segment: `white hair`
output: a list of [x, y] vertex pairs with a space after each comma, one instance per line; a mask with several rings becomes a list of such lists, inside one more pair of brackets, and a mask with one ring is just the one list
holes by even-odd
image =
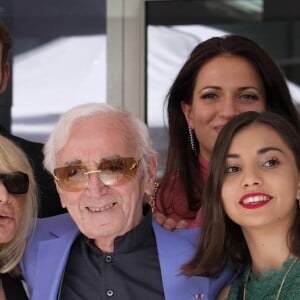
[[154, 150], [152, 141], [150, 137], [149, 131], [145, 123], [124, 111], [103, 103], [89, 103], [81, 105], [72, 108], [63, 114], [60, 118], [49, 137], [44, 147], [44, 167], [52, 174], [56, 166], [56, 154], [63, 148], [69, 137], [71, 129], [77, 121], [96, 116], [106, 116], [108, 115], [112, 118], [116, 118], [116, 120], [122, 120], [123, 127], [127, 130], [129, 135], [133, 138], [136, 143], [137, 151], [140, 156], [145, 155], [143, 156], [157, 155], [156, 151]]

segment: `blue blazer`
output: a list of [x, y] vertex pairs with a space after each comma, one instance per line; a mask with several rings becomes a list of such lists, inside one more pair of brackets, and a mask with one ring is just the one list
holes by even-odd
[[[25, 253], [21, 262], [21, 268], [29, 289], [30, 300], [56, 300], [64, 270], [69, 254], [70, 249], [79, 232], [76, 225], [68, 214], [64, 214], [48, 218], [38, 219], [36, 227], [27, 244]], [[234, 273], [232, 269], [228, 268], [216, 279], [210, 279], [206, 277], [199, 276], [189, 277], [180, 275], [180, 269], [181, 265], [189, 260], [194, 253], [199, 235], [199, 229], [177, 230], [170, 232], [164, 229], [153, 220], [153, 227], [157, 243], [159, 259], [161, 270], [164, 291], [166, 300], [193, 300], [198, 299], [213, 300], [221, 288], [232, 279]]]

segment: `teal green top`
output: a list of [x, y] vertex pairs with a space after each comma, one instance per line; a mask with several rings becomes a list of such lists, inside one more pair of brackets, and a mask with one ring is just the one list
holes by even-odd
[[[280, 270], [270, 269], [265, 272], [259, 276], [252, 272], [250, 272], [246, 286], [246, 300], [275, 300], [280, 288], [280, 286], [285, 275], [288, 272], [285, 280], [281, 290], [280, 295], [278, 299], [283, 300], [300, 300], [300, 257], [292, 267], [288, 273], [289, 268], [293, 263], [295, 258], [289, 258], [284, 264]], [[237, 300], [238, 290], [239, 286], [241, 285], [243, 295], [244, 284], [249, 268], [246, 268], [243, 274], [233, 282], [227, 300]]]

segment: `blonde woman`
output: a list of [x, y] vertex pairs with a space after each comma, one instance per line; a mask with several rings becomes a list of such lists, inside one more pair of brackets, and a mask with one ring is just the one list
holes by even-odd
[[0, 295], [0, 300], [18, 299], [19, 300], [28, 299], [23, 284], [18, 264], [23, 254], [28, 235], [32, 228], [33, 220], [37, 214], [37, 196], [36, 185], [30, 164], [22, 150], [11, 141], [0, 135], [0, 272], [1, 276]]

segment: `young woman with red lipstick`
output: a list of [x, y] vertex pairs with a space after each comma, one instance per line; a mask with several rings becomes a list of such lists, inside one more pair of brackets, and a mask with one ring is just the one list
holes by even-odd
[[165, 173], [159, 182], [159, 188], [155, 187], [155, 191], [151, 202], [158, 222], [168, 229], [199, 226], [201, 219], [201, 213], [197, 214], [202, 205], [202, 195], [207, 173], [208, 166], [215, 141], [222, 127], [231, 119], [242, 112], [249, 111], [271, 111], [279, 113], [293, 123], [296, 128], [300, 131], [299, 115], [292, 101], [285, 79], [280, 70], [269, 55], [259, 46], [254, 42], [244, 37], [231, 35], [229, 36], [212, 38], [196, 46], [178, 74], [167, 96], [167, 106], [169, 130], [169, 141], [167, 163]]
[[259, 113], [255, 112], [245, 112], [228, 122], [218, 137], [212, 157], [204, 195], [202, 233], [197, 251], [193, 259], [183, 267], [183, 273], [187, 275], [204, 274], [208, 276], [217, 276], [226, 264], [230, 261], [239, 271], [239, 275], [231, 285], [224, 288], [218, 299], [300, 299], [300, 172], [300, 133], [287, 120], [276, 114], [268, 112]]

